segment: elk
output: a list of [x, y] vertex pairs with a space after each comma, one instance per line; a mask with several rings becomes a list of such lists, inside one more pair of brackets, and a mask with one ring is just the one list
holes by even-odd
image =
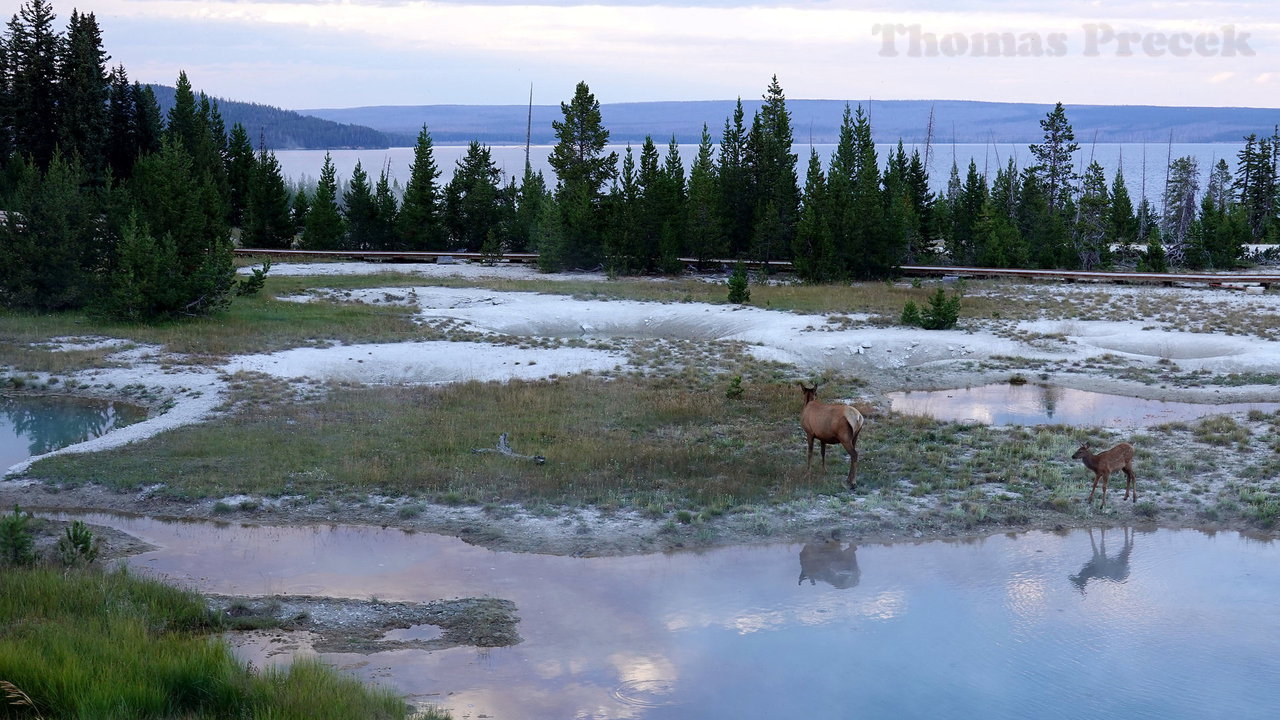
[[1072, 459], [1081, 460], [1085, 467], [1093, 471], [1095, 475], [1088, 503], [1092, 502], [1099, 480], [1102, 480], [1103, 492], [1100, 507], [1105, 505], [1108, 484], [1110, 473], [1122, 469], [1126, 476], [1126, 486], [1124, 499], [1130, 499], [1130, 490], [1132, 490], [1132, 501], [1136, 503], [1136, 482], [1132, 464], [1134, 453], [1134, 447], [1127, 443], [1121, 443], [1110, 449], [1096, 454], [1092, 453], [1086, 442], [1073, 454]]
[[808, 387], [802, 382], [798, 383], [803, 393], [804, 403], [801, 415], [801, 426], [807, 436], [807, 470], [811, 471], [813, 447], [815, 439], [819, 440], [823, 467], [825, 471], [825, 452], [828, 443], [840, 443], [850, 455], [850, 467], [846, 483], [850, 490], [855, 489], [858, 454], [855, 445], [865, 420], [856, 408], [842, 404], [829, 404], [818, 401], [816, 397], [816, 386]]

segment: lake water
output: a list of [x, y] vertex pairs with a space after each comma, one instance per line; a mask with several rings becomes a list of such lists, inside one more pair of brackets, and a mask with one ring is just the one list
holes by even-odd
[[0, 394], [0, 471], [27, 458], [97, 437], [113, 429], [146, 419], [147, 411], [143, 408], [125, 403], [60, 396], [12, 396]]
[[[1131, 197], [1138, 198], [1143, 187], [1144, 157], [1147, 196], [1157, 202], [1163, 189], [1169, 152], [1175, 158], [1189, 155], [1197, 158], [1202, 175], [1201, 188], [1205, 186], [1211, 166], [1219, 159], [1225, 159], [1233, 169], [1241, 145], [1225, 143], [1176, 143], [1171, 146], [1135, 143], [1109, 143], [1092, 146], [1082, 143], [1075, 159], [1082, 169], [1094, 158], [1105, 168], [1109, 184], [1117, 167], [1122, 166]], [[1012, 156], [1021, 168], [1032, 163], [1027, 144], [940, 144], [934, 146], [930, 174], [933, 190], [945, 189], [954, 157], [963, 180], [969, 161], [974, 160], [980, 173], [986, 171], [992, 180]], [[401, 185], [407, 182], [413, 157], [412, 147], [370, 150], [329, 150], [340, 182], [348, 180], [357, 161], [375, 180], [384, 165]], [[286, 177], [312, 184], [319, 176], [326, 151], [308, 150], [276, 150], [275, 154]], [[492, 157], [506, 178], [523, 176], [526, 149], [521, 146], [492, 146]], [[435, 145], [434, 154], [442, 185], [452, 177], [457, 161], [466, 154], [466, 146]], [[535, 170], [542, 172], [550, 187], [555, 185], [555, 175], [547, 160], [553, 146], [545, 145], [530, 148], [530, 163]], [[795, 144], [792, 151], [799, 157], [797, 169], [802, 184], [811, 147], [807, 144]], [[697, 145], [679, 145], [681, 157], [687, 169], [696, 158]], [[814, 145], [826, 167], [836, 146], [829, 144]], [[877, 144], [878, 157], [883, 168], [888, 153], [896, 148], [896, 144]], [[611, 145], [605, 151], [617, 151], [621, 160], [626, 145]], [[633, 147], [638, 164], [640, 146]], [[659, 149], [664, 156], [667, 148], [664, 143]], [[909, 154], [914, 147], [909, 145], [905, 148]]]
[[1144, 427], [1179, 421], [1188, 422], [1215, 414], [1242, 413], [1254, 410], [1270, 413], [1280, 410], [1279, 402], [1209, 404], [1159, 401], [1042, 385], [998, 383], [990, 385], [950, 390], [897, 392], [888, 394], [893, 410], [905, 414], [922, 415], [941, 420], [971, 422], [998, 426], [1053, 424], [1112, 427]]
[[1280, 545], [1231, 533], [1207, 534], [1191, 530], [1034, 532], [960, 541], [857, 546], [830, 540], [615, 558], [574, 558], [490, 551], [444, 536], [356, 526], [276, 527], [94, 515], [66, 516], [120, 528], [162, 547], [127, 562], [204, 591], [252, 594], [305, 594], [410, 601], [489, 595], [517, 603], [523, 642], [509, 648], [391, 651], [369, 655], [331, 654], [323, 658], [370, 682], [388, 685], [416, 702], [442, 705], [457, 717], [508, 720], [551, 718], [863, 718], [978, 718], [1019, 720], [1035, 718], [1271, 719], [1280, 705]]

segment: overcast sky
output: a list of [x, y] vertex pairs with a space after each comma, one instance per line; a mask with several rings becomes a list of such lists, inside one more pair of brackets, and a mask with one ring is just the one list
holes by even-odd
[[96, 14], [112, 64], [123, 63], [134, 80], [170, 84], [185, 69], [195, 87], [215, 96], [297, 108], [438, 104], [523, 104], [532, 85], [536, 104], [557, 103], [571, 96], [575, 82], [585, 79], [602, 102], [758, 97], [775, 73], [789, 98], [872, 99], [944, 99], [1084, 103], [1280, 107], [1280, 4], [1274, 0], [1065, 1], [999, 0], [643, 0], [590, 4], [569, 0], [508, 1], [294, 0], [52, 0], [61, 24], [75, 7]]

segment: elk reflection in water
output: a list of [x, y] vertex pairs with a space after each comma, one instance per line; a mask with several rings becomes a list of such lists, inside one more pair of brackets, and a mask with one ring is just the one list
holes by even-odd
[[1123, 544], [1119, 553], [1113, 556], [1107, 554], [1105, 542], [1106, 529], [1100, 530], [1100, 542], [1095, 542], [1093, 529], [1088, 530], [1093, 556], [1085, 563], [1077, 574], [1069, 576], [1069, 580], [1083, 594], [1089, 581], [1095, 579], [1106, 580], [1117, 583], [1123, 583], [1128, 579], [1130, 572], [1130, 557], [1133, 547], [1133, 531], [1129, 528], [1123, 528]]
[[859, 583], [861, 575], [856, 556], [857, 545], [850, 543], [846, 545], [834, 538], [818, 540], [806, 543], [801, 550], [799, 558], [801, 567], [798, 584], [802, 584], [807, 578], [813, 586], [820, 580], [838, 589], [847, 589], [855, 586]]

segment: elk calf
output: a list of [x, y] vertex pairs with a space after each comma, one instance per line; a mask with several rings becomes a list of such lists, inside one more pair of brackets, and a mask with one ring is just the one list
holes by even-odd
[[806, 434], [808, 447], [807, 468], [811, 469], [813, 446], [815, 438], [820, 442], [822, 466], [825, 471], [825, 452], [827, 443], [840, 443], [850, 455], [850, 467], [847, 479], [847, 485], [851, 491], [855, 487], [858, 454], [856, 448], [857, 439], [864, 423], [863, 417], [857, 409], [843, 404], [828, 404], [816, 400], [816, 386], [807, 388], [803, 382], [799, 384], [804, 398], [804, 405], [801, 414], [801, 426]]
[[1100, 479], [1104, 488], [1100, 507], [1105, 505], [1109, 475], [1116, 470], [1123, 470], [1126, 476], [1126, 490], [1124, 499], [1130, 499], [1130, 490], [1132, 490], [1132, 501], [1136, 503], [1136, 482], [1132, 464], [1134, 453], [1134, 447], [1127, 443], [1121, 443], [1110, 449], [1096, 454], [1092, 453], [1086, 442], [1073, 454], [1072, 458], [1081, 460], [1086, 467], [1095, 473], [1092, 488], [1088, 500], [1091, 504]]

